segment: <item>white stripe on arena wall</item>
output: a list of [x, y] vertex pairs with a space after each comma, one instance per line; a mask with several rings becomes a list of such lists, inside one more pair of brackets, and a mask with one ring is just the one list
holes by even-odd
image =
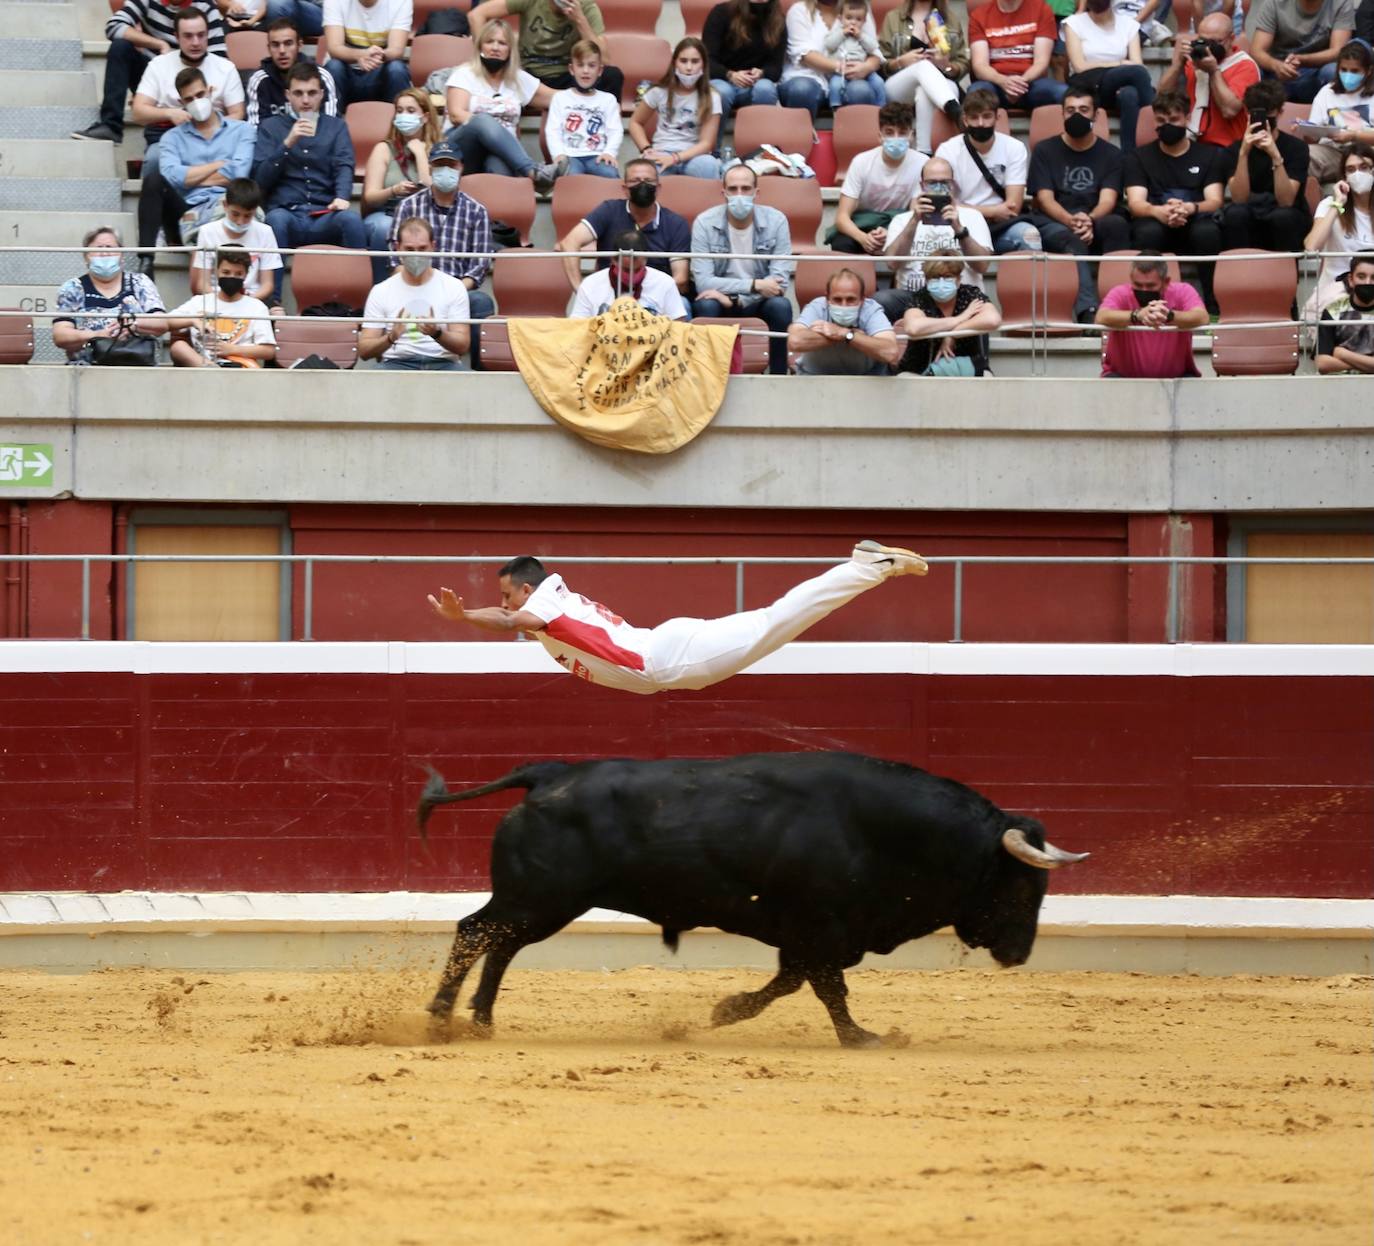
[[[937, 644], [899, 642], [833, 643], [793, 642], [750, 668], [743, 675], [1018, 675], [1113, 676], [1374, 676], [1374, 645], [1144, 644]], [[535, 642], [268, 642], [250, 643], [59, 641], [0, 641], [0, 672], [101, 672], [147, 674], [517, 674], [570, 676]]]

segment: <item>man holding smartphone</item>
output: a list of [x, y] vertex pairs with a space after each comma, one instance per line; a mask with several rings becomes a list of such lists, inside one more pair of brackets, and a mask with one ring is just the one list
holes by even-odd
[[1196, 291], [1184, 282], [1170, 280], [1168, 263], [1155, 251], [1141, 251], [1132, 263], [1129, 282], [1112, 288], [1104, 298], [1095, 318], [1098, 324], [1109, 328], [1103, 362], [1102, 377], [1171, 379], [1200, 376], [1193, 357], [1192, 331], [1208, 323], [1208, 312]]
[[1301, 251], [1311, 222], [1304, 192], [1310, 160], [1309, 146], [1298, 137], [1278, 131], [1278, 119], [1286, 99], [1283, 86], [1274, 80], [1264, 80], [1250, 87], [1243, 96], [1249, 124], [1245, 137], [1228, 149], [1230, 203], [1222, 215], [1222, 248], [1253, 247], [1278, 251]]

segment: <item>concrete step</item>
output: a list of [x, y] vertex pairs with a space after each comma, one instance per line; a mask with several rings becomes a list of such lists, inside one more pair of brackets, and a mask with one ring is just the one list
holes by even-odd
[[[0, 107], [0, 140], [19, 139], [68, 139], [72, 132], [84, 129], [98, 121], [98, 110], [94, 99], [84, 105], [69, 99], [59, 106], [40, 106], [12, 105]], [[10, 79], [29, 75], [9, 74], [0, 77], [0, 83]], [[41, 81], [44, 75], [35, 73], [34, 80]], [[109, 144], [94, 145], [110, 151]]]
[[119, 181], [114, 176], [96, 179], [0, 178], [0, 211], [58, 211], [121, 212], [121, 193]]
[[70, 4], [32, 3], [7, 3], [0, 3], [0, 29], [6, 42], [13, 40], [64, 40], [81, 41], [81, 26], [75, 6]]
[[41, 178], [60, 184], [67, 179], [97, 179], [115, 177], [116, 168], [111, 144], [71, 140], [4, 138], [0, 140], [0, 178]]
[[0, 39], [0, 70], [9, 71], [80, 71], [84, 65], [79, 41], [60, 39]]
[[97, 77], [89, 72], [71, 72], [40, 69], [32, 71], [16, 71], [0, 75], [0, 109], [36, 109], [46, 107], [68, 108], [74, 105], [93, 104], [97, 101]]
[[119, 230], [127, 246], [136, 242], [136, 223], [134, 215], [110, 211], [86, 212], [0, 211], [0, 237], [6, 245], [57, 246], [74, 248], [69, 252], [46, 252], [36, 253], [0, 252], [0, 285], [26, 285], [56, 287], [82, 269], [79, 250], [84, 233], [98, 226], [109, 225]]

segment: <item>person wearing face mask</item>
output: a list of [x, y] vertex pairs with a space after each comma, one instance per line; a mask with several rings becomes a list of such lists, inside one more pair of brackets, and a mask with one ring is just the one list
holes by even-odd
[[1117, 110], [1120, 118], [1120, 145], [1123, 153], [1134, 149], [1139, 109], [1152, 103], [1155, 93], [1151, 78], [1142, 61], [1140, 27], [1134, 19], [1112, 8], [1112, 0], [1088, 0], [1086, 9], [1068, 18], [1062, 25], [1071, 72], [1068, 87], [1091, 90], [1102, 108]]
[[1210, 13], [1199, 21], [1196, 34], [1181, 33], [1175, 41], [1170, 63], [1159, 79], [1158, 92], [1185, 94], [1189, 104], [1189, 130], [1201, 142], [1227, 147], [1243, 137], [1249, 121], [1242, 102], [1245, 90], [1260, 80], [1259, 66], [1246, 52], [1234, 47], [1235, 39], [1231, 18], [1224, 13]]
[[180, 235], [184, 244], [193, 243], [201, 226], [224, 215], [223, 198], [228, 184], [235, 179], [245, 177], [251, 169], [256, 135], [254, 128], [242, 121], [223, 118], [213, 109], [205, 77], [199, 68], [187, 68], [177, 74], [176, 85], [182, 105], [191, 120], [173, 128], [162, 140], [161, 170], [170, 192], [170, 208], [181, 214]]
[[1311, 224], [1304, 190], [1308, 174], [1309, 148], [1301, 139], [1278, 130], [1278, 118], [1284, 103], [1283, 88], [1271, 79], [1255, 84], [1245, 93], [1244, 102], [1251, 124], [1244, 139], [1227, 150], [1230, 173], [1228, 189], [1232, 202], [1225, 207], [1222, 217], [1222, 249], [1254, 247], [1278, 251], [1298, 251]]
[[[981, 289], [958, 281], [964, 266], [963, 256], [953, 249], [934, 252], [923, 264], [924, 284], [915, 296], [913, 306], [904, 313], [900, 326], [909, 341], [897, 371], [903, 375], [980, 376], [988, 372], [987, 336], [1001, 324], [1001, 314]], [[970, 336], [943, 336], [955, 330], [966, 331]]]
[[[605, 24], [596, 0], [485, 0], [471, 9], [469, 20], [474, 41], [480, 40], [481, 32], [489, 21], [514, 16], [520, 17], [518, 51], [523, 67], [545, 85], [556, 91], [572, 87], [573, 79], [568, 67], [574, 45], [586, 42], [599, 43], [605, 31]], [[616, 66], [604, 65], [593, 87], [611, 95], [618, 101], [623, 97], [624, 73]]]
[[1306, 124], [1299, 122], [1296, 132], [1310, 144], [1310, 172], [1323, 184], [1333, 181], [1341, 175], [1343, 157], [1355, 143], [1374, 144], [1374, 54], [1364, 42], [1355, 38], [1342, 48], [1335, 80], [1321, 89], [1315, 98]]
[[1131, 263], [1130, 280], [1109, 290], [1097, 312], [1096, 323], [1114, 331], [1106, 333], [1102, 377], [1171, 379], [1200, 376], [1193, 357], [1192, 331], [1208, 323], [1209, 314], [1198, 295], [1189, 284], [1170, 280], [1168, 263], [1155, 251], [1142, 250]]
[[1319, 373], [1325, 375], [1344, 373], [1374, 374], [1374, 253], [1354, 256], [1346, 280], [1346, 291], [1324, 306], [1320, 320], [1316, 364]]
[[[653, 161], [637, 158], [626, 163], [624, 177], [626, 197], [605, 200], [586, 216], [556, 244], [556, 251], [565, 252], [564, 269], [571, 289], [576, 290], [581, 283], [580, 260], [576, 253], [585, 250], [608, 251], [616, 249], [614, 240], [630, 228], [638, 230], [646, 239], [649, 250], [675, 256], [671, 259], [654, 256], [648, 261], [651, 267], [670, 274], [682, 294], [688, 290], [690, 281], [689, 263], [683, 256], [691, 250], [691, 230], [685, 218], [658, 204], [659, 169]], [[600, 258], [595, 267], [604, 268], [611, 261]]]
[[[119, 316], [144, 316], [164, 312], [164, 303], [151, 278], [143, 274], [124, 271], [120, 251], [103, 249], [123, 247], [122, 238], [113, 227], [103, 226], [91, 230], [83, 238], [86, 272], [65, 282], [58, 290], [56, 298], [57, 317], [52, 321], [52, 337], [56, 346], [67, 353], [69, 364], [85, 365], [91, 362], [90, 342], [98, 338], [111, 338], [117, 334]], [[155, 334], [161, 332], [161, 322], [140, 321], [135, 324], [136, 331]]]
[[1323, 85], [1333, 80], [1340, 51], [1354, 31], [1354, 0], [1259, 0], [1246, 20], [1250, 35], [1250, 51], [1266, 77], [1278, 80], [1284, 88], [1287, 100], [1309, 104]]
[[647, 264], [641, 253], [649, 248], [644, 236], [638, 230], [627, 230], [612, 241], [619, 254], [607, 268], [598, 269], [580, 283], [569, 314], [569, 318], [588, 318], [602, 314], [619, 298], [631, 297], [646, 311], [674, 320], [689, 318], [687, 308], [675, 284], [670, 277]]
[[789, 328], [787, 344], [790, 352], [797, 356], [796, 371], [799, 375], [868, 375], [885, 376], [901, 357], [902, 347], [880, 305], [867, 295], [863, 276], [844, 267], [831, 274], [825, 294], [810, 301]]
[[245, 293], [245, 282], [252, 260], [242, 247], [224, 247], [216, 254], [215, 289], [193, 297], [168, 313], [162, 324], [162, 332], [188, 330], [191, 341], [173, 340], [170, 352], [175, 367], [216, 367], [258, 369], [275, 359], [277, 347], [267, 306]]
[[381, 358], [380, 369], [403, 371], [454, 371], [462, 368], [461, 358], [471, 346], [470, 303], [467, 289], [459, 280], [435, 268], [433, 258], [423, 253], [438, 250], [430, 224], [423, 218], [411, 217], [398, 227], [396, 245], [400, 266], [394, 275], [372, 288], [368, 296], [358, 340], [358, 352], [361, 359]]
[[911, 132], [914, 116], [910, 104], [885, 104], [878, 112], [880, 145], [854, 156], [842, 184], [833, 227], [825, 240], [833, 250], [853, 254], [881, 255], [888, 242], [888, 226], [896, 214], [908, 208], [917, 192], [927, 157], [911, 144]]
[[[714, 179], [720, 178], [720, 160], [713, 154], [721, 124], [721, 102], [705, 75], [706, 53], [700, 38], [686, 37], [675, 47], [668, 71], [637, 103], [627, 130], [643, 158], [657, 164], [661, 175], [679, 174]], [[650, 141], [647, 126], [656, 122], [655, 136]]]
[[216, 254], [220, 248], [231, 245], [245, 248], [250, 254], [250, 265], [245, 281], [245, 291], [268, 306], [274, 316], [281, 313], [280, 297], [276, 287], [276, 273], [282, 269], [282, 256], [277, 252], [275, 238], [269, 226], [257, 219], [262, 200], [260, 189], [250, 178], [238, 178], [228, 184], [223, 198], [224, 216], [203, 226], [197, 236], [197, 250], [191, 258], [189, 281], [191, 294], [202, 294], [212, 286]]
[[[794, 316], [787, 295], [795, 265], [788, 259], [792, 249], [787, 217], [776, 209], [756, 202], [758, 175], [744, 163], [734, 163], [724, 172], [722, 183], [724, 203], [699, 214], [692, 225], [692, 279], [698, 295], [692, 305], [693, 318], [728, 316], [755, 317], [764, 320], [770, 330], [784, 336], [769, 338], [769, 369], [775, 375], [787, 374], [787, 331]], [[750, 260], [749, 255], [769, 257]]]
[[624, 136], [619, 99], [595, 86], [602, 73], [601, 52], [596, 42], [584, 41], [573, 46], [569, 65], [572, 86], [554, 92], [550, 100], [544, 130], [545, 145], [559, 171], [613, 178], [620, 177], [618, 153]]
[[1345, 252], [1344, 258], [1323, 258], [1316, 289], [1304, 312], [1305, 319], [1315, 316], [1319, 309], [1343, 291], [1343, 280], [1349, 269], [1350, 255], [1374, 252], [1374, 223], [1371, 219], [1371, 191], [1374, 187], [1374, 147], [1357, 142], [1345, 156], [1343, 168], [1344, 178], [1334, 187], [1332, 195], [1320, 202], [1314, 214], [1314, 223], [1304, 242], [1304, 249], [1311, 252]]
[[721, 100], [722, 128], [734, 110], [750, 105], [775, 105], [779, 103], [778, 84], [782, 74], [786, 49], [786, 33], [783, 7], [779, 0], [725, 0], [708, 11], [702, 30], [702, 42], [707, 51], [709, 81]]
[[[265, 119], [288, 111], [287, 90], [287, 75], [295, 65], [307, 61], [302, 49], [300, 29], [290, 17], [281, 17], [270, 21], [265, 30], [268, 55], [261, 60], [259, 68], [250, 75], [245, 86], [247, 102], [246, 122], [256, 127]], [[331, 116], [338, 115], [337, 91], [332, 77], [326, 73], [323, 77], [324, 96], [320, 111]]]
[[[396, 97], [391, 128], [386, 138], [375, 145], [365, 166], [361, 199], [368, 250], [375, 253], [387, 251], [394, 223], [395, 205], [430, 183], [428, 151], [441, 137], [440, 121], [426, 90], [410, 87]], [[393, 265], [390, 256], [375, 254], [371, 258], [374, 282], [385, 281]]]

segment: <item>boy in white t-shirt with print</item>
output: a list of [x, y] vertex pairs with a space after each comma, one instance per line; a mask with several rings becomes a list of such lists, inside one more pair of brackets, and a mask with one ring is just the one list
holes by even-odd
[[283, 266], [273, 231], [256, 216], [261, 203], [261, 193], [256, 183], [248, 178], [233, 179], [226, 188], [224, 199], [224, 217], [202, 226], [197, 236], [198, 251], [193, 253], [189, 275], [191, 293], [197, 295], [205, 293], [211, 286], [218, 250], [223, 247], [241, 247], [249, 250], [251, 261], [245, 284], [246, 294], [266, 304], [275, 316], [283, 311], [276, 289], [276, 274]]
[[567, 160], [567, 173], [593, 174], [610, 178], [620, 178], [619, 153], [624, 134], [619, 101], [610, 93], [594, 89], [603, 69], [600, 47], [592, 40], [582, 40], [571, 48], [569, 69], [575, 86], [555, 92], [550, 100], [545, 129], [546, 142], [552, 161]]
[[167, 330], [190, 330], [191, 342], [173, 341], [170, 353], [174, 365], [184, 367], [225, 367], [258, 369], [275, 358], [277, 349], [268, 309], [263, 302], [244, 293], [245, 283], [251, 264], [250, 254], [242, 247], [224, 247], [217, 253], [215, 267], [216, 291], [194, 296], [168, 314], [164, 323]]

